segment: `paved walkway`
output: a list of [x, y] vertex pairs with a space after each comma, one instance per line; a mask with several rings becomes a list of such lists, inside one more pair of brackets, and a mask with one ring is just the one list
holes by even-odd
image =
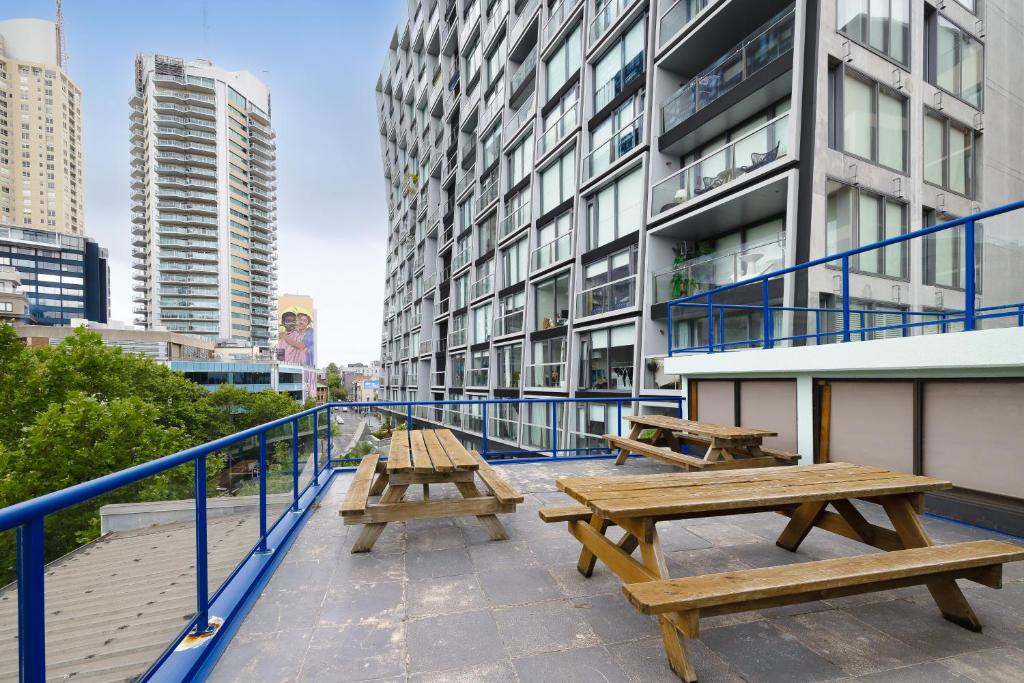
[[[344, 527], [337, 513], [349, 477], [337, 479], [214, 670], [211, 681], [366, 681], [679, 682], [668, 668], [655, 622], [628, 606], [617, 579], [599, 563], [592, 579], [584, 579], [575, 569], [579, 546], [561, 525], [544, 525], [535, 514], [538, 507], [569, 502], [554, 486], [555, 478], [572, 475], [667, 471], [667, 467], [638, 458], [617, 469], [608, 460], [514, 465], [499, 468], [527, 495], [518, 513], [504, 518], [512, 540], [490, 543], [475, 520], [432, 520], [390, 525], [371, 554], [353, 555], [348, 551], [360, 527]], [[821, 681], [825, 680], [1018, 683], [1024, 667], [1024, 562], [1005, 568], [1005, 587], [1000, 592], [970, 583], [962, 584], [986, 629], [974, 634], [941, 619], [925, 587], [910, 588], [702, 620], [702, 636], [691, 648], [702, 683], [725, 681]], [[659, 526], [673, 577], [864, 553], [868, 547], [815, 529], [794, 555], [773, 545], [786, 520], [767, 514], [666, 523]], [[930, 519], [925, 524], [938, 543], [988, 537], [975, 529]], [[865, 506], [865, 513], [877, 517], [873, 506]]]

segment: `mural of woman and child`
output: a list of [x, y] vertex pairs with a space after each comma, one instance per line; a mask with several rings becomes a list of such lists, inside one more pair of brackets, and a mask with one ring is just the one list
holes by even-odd
[[300, 309], [286, 311], [281, 315], [278, 339], [277, 353], [279, 361], [310, 367], [315, 367], [315, 342], [312, 315]]

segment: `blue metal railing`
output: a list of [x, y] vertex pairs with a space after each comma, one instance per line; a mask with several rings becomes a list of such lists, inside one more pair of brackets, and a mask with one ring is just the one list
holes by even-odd
[[[942, 333], [961, 325], [963, 330], [975, 330], [979, 319], [1013, 318], [1018, 326], [1024, 326], [1024, 301], [979, 307], [975, 301], [978, 292], [975, 254], [976, 224], [980, 221], [1024, 208], [1024, 200], [1012, 203], [792, 266], [676, 299], [667, 303], [668, 335], [668, 356], [683, 353], [713, 353], [739, 347], [773, 348], [778, 342], [812, 340], [819, 344], [835, 339], [846, 343], [857, 337], [862, 340], [873, 334], [897, 332], [906, 335], [916, 328], [931, 328]], [[963, 309], [935, 311], [913, 311], [901, 309], [863, 309], [851, 305], [850, 285], [852, 260], [858, 255], [922, 238], [963, 226]], [[772, 305], [770, 282], [786, 275], [820, 266], [835, 268], [839, 265], [840, 293], [836, 307], [803, 307]], [[675, 345], [674, 314], [677, 310], [700, 311], [697, 317], [706, 322], [706, 342], [684, 346]], [[726, 318], [729, 311], [761, 314], [761, 332], [759, 337], [731, 341], [726, 338]], [[779, 314], [804, 314], [815, 321], [815, 331], [801, 334], [777, 333]], [[714, 298], [741, 288], [751, 288], [760, 286], [760, 303], [715, 303]], [[900, 323], [866, 324], [874, 316], [897, 316]], [[837, 322], [833, 325], [821, 324], [830, 317]], [[853, 272], [858, 275], [870, 277], [878, 274]]]
[[[0, 532], [17, 529], [17, 566], [19, 662], [20, 680], [34, 683], [46, 679], [44, 586], [45, 558], [45, 517], [185, 465], [194, 465], [196, 579], [196, 614], [144, 675], [143, 680], [191, 680], [209, 671], [301, 528], [311, 508], [336, 474], [353, 468], [337, 467], [332, 439], [333, 411], [344, 408], [385, 412], [405, 417], [407, 426], [460, 426], [416, 415], [416, 408], [442, 411], [452, 406], [480, 408], [480, 430], [460, 429], [480, 439], [484, 458], [510, 458], [496, 462], [517, 462], [571, 458], [613, 457], [607, 447], [579, 447], [559, 440], [559, 431], [569, 437], [568, 426], [563, 406], [574, 404], [604, 404], [609, 408], [605, 424], [615, 420], [617, 434], [621, 434], [625, 405], [653, 402], [665, 403], [683, 417], [683, 397], [655, 397], [456, 400], [423, 402], [333, 403], [313, 408], [158, 459], [0, 509]], [[255, 438], [258, 451], [259, 538], [216, 592], [209, 594], [207, 523], [207, 456]], [[510, 439], [488, 435], [489, 406], [512, 404], [546, 404], [542, 414], [551, 418], [548, 440], [544, 448], [490, 449], [493, 443]], [[290, 433], [290, 477], [291, 505], [273, 524], [268, 524], [268, 432], [290, 426]], [[303, 486], [300, 470], [300, 424], [304, 419], [312, 423], [311, 478]], [[187, 638], [205, 638], [199, 647], [177, 650], [177, 646]], [[320, 439], [326, 431], [326, 456], [321, 464]], [[521, 435], [521, 411], [517, 411], [517, 435]], [[326, 428], [320, 428], [320, 418], [326, 419]], [[224, 622], [210, 619], [215, 612]], [[564, 415], [559, 425], [559, 407]]]

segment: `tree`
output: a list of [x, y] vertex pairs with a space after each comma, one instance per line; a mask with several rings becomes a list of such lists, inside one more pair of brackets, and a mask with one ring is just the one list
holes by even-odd
[[331, 362], [326, 368], [326, 381], [328, 389], [328, 398], [331, 402], [347, 400], [348, 396], [347, 388], [344, 385], [341, 372], [339, 368], [335, 363]]

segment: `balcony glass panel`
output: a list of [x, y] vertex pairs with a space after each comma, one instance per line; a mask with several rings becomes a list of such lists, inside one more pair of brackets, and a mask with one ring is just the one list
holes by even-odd
[[559, 362], [542, 363], [527, 365], [526, 367], [529, 386], [535, 388], [549, 388], [564, 389], [566, 386], [566, 364], [564, 360]]
[[538, 247], [533, 251], [531, 261], [532, 266], [531, 270], [536, 271], [568, 258], [572, 255], [572, 233], [566, 233]]
[[639, 145], [642, 139], [643, 115], [642, 113], [616, 131], [609, 139], [596, 145], [594, 150], [586, 157], [583, 171], [585, 180], [604, 171], [615, 161]]
[[538, 140], [537, 151], [538, 157], [547, 151], [556, 147], [559, 142], [566, 136], [569, 131], [576, 127], [578, 120], [578, 101], [573, 101], [566, 110], [562, 113], [547, 127], [542, 135]]
[[794, 33], [794, 9], [790, 9], [771, 20], [730, 52], [720, 58], [673, 94], [662, 107], [662, 130], [667, 131], [689, 118], [792, 49]]
[[577, 317], [596, 315], [630, 307], [635, 305], [636, 295], [636, 276], [635, 275], [594, 287], [578, 293], [576, 313]]
[[660, 45], [663, 46], [672, 37], [688, 24], [705, 8], [715, 0], [676, 0], [662, 15], [660, 19]]
[[710, 153], [656, 184], [653, 191], [653, 201], [657, 212], [663, 212], [769, 164], [786, 156], [788, 149], [789, 114], [785, 113], [744, 136]]

